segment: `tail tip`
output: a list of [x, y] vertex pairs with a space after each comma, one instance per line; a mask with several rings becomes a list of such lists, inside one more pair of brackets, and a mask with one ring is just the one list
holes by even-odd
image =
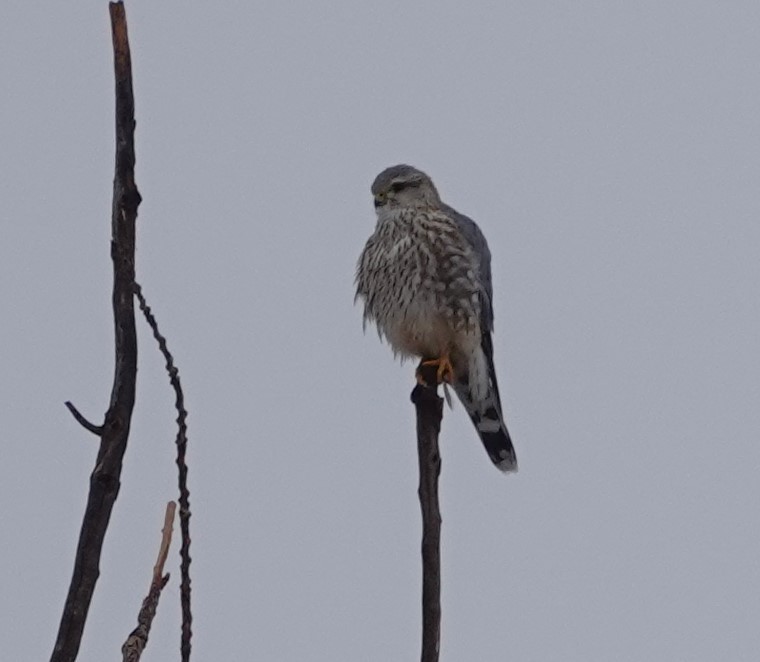
[[499, 451], [499, 458], [494, 458], [494, 463], [498, 469], [504, 473], [516, 473], [518, 470], [517, 460], [515, 455], [506, 450]]

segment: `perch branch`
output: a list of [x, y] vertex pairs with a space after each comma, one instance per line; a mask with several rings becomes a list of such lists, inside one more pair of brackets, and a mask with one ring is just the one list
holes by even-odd
[[438, 483], [441, 467], [441, 460], [438, 443], [443, 410], [443, 400], [437, 395], [437, 366], [420, 364], [417, 373], [421, 381], [412, 392], [411, 397], [416, 409], [418, 450], [420, 477], [418, 493], [421, 507], [423, 532], [421, 546], [423, 574], [422, 606], [423, 624], [421, 662], [439, 662], [441, 608], [440, 603], [441, 576], [440, 571], [440, 542], [441, 520], [438, 495]]
[[176, 510], [176, 503], [172, 501], [167, 504], [161, 543], [156, 563], [153, 570], [151, 585], [148, 594], [144, 600], [138, 615], [138, 625], [130, 634], [122, 647], [123, 662], [138, 662], [147, 643], [153, 620], [155, 616], [161, 592], [169, 579], [169, 574], [163, 575], [163, 570], [171, 542], [172, 528]]
[[189, 662], [191, 649], [192, 625], [190, 563], [191, 565], [189, 520], [191, 515], [187, 482], [188, 467], [185, 460], [187, 444], [187, 412], [184, 406], [184, 396], [178, 372], [172, 355], [168, 349], [165, 337], [160, 333], [156, 319], [146, 301], [139, 284], [134, 282], [134, 291], [145, 318], [151, 328], [165, 361], [170, 382], [175, 392], [175, 407], [178, 413], [178, 430], [176, 439], [180, 512], [181, 546], [180, 552], [181, 560], [181, 580], [180, 589], [182, 616], [181, 653], [183, 662]]
[[73, 662], [77, 657], [85, 624], [98, 576], [101, 550], [113, 507], [119, 491], [122, 462], [126, 448], [135, 399], [137, 356], [133, 295], [136, 212], [141, 199], [134, 180], [134, 103], [131, 72], [131, 63], [124, 6], [119, 2], [109, 4], [114, 55], [116, 152], [113, 190], [111, 251], [114, 273], [112, 300], [115, 332], [115, 372], [109, 407], [105, 415], [96, 462], [90, 478], [90, 487], [74, 563], [73, 573], [52, 655], [51, 662]]

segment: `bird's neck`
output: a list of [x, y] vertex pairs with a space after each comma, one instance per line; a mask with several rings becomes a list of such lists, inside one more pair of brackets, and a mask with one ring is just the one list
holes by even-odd
[[411, 206], [384, 208], [377, 209], [377, 227], [380, 228], [383, 224], [402, 225], [411, 225], [419, 215], [424, 215], [436, 211], [437, 207], [425, 202], [420, 202], [422, 203]]

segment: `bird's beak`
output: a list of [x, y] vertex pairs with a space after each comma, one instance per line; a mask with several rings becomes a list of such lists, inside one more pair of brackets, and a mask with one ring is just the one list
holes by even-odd
[[379, 193], [374, 196], [374, 204], [375, 208], [378, 208], [385, 204], [386, 200], [386, 196], [381, 193]]

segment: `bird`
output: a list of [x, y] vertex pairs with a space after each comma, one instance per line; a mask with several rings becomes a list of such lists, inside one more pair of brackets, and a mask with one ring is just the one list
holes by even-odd
[[516, 454], [505, 422], [493, 360], [493, 300], [490, 251], [485, 236], [474, 221], [443, 202], [431, 178], [426, 173], [409, 165], [401, 164], [387, 168], [377, 175], [371, 187], [377, 219], [374, 231], [367, 241], [356, 266], [356, 299], [364, 303], [363, 324], [374, 323], [381, 340], [387, 341], [396, 356], [402, 359], [419, 358], [422, 364], [435, 364], [438, 382], [451, 386], [471, 419], [492, 462], [503, 472], [517, 472]]

